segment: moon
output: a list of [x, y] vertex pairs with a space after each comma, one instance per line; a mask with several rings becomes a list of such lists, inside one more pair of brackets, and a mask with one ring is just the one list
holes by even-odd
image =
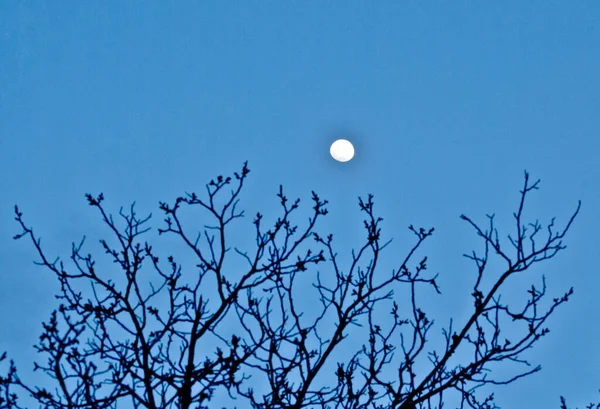
[[331, 145], [330, 149], [330, 153], [333, 158], [337, 161], [342, 162], [347, 162], [351, 160], [354, 156], [355, 151], [352, 143], [347, 140], [343, 139], [338, 139]]

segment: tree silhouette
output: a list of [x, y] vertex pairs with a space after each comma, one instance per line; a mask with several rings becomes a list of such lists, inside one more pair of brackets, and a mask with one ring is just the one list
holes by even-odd
[[[441, 293], [435, 277], [427, 274], [427, 257], [414, 259], [434, 230], [409, 226], [415, 240], [393, 269], [380, 268], [382, 252], [389, 244], [381, 239], [381, 218], [376, 215], [372, 195], [358, 201], [364, 217], [365, 238], [362, 246], [351, 253], [350, 263], [343, 264], [335, 251], [333, 236], [320, 233], [316, 225], [327, 212], [327, 202], [313, 192], [309, 220], [300, 226], [294, 221], [300, 200], [290, 201], [279, 187], [280, 214], [270, 226], [259, 212], [253, 219], [254, 235], [251, 248], [232, 247], [227, 235], [231, 224], [244, 216], [236, 207], [249, 170], [245, 163], [240, 173], [209, 181], [205, 199], [192, 192], [160, 206], [165, 223], [158, 233], [176, 237], [195, 263], [193, 270], [173, 255], [163, 260], [142, 236], [149, 231], [149, 217], [139, 218], [133, 205], [115, 219], [103, 206], [104, 195], [85, 195], [89, 204], [97, 210], [111, 236], [99, 241], [114, 266], [96, 265], [99, 259], [83, 252], [84, 241], [73, 245], [68, 266], [59, 259], [52, 261], [16, 206], [15, 215], [22, 231], [15, 238], [30, 238], [44, 267], [60, 281], [59, 304], [43, 327], [36, 350], [47, 359], [34, 367], [48, 375], [53, 388], [32, 385], [20, 377], [13, 361], [0, 379], [0, 408], [22, 408], [19, 394], [30, 395], [42, 408], [200, 408], [217, 407], [264, 408], [441, 408], [444, 401], [452, 396], [461, 408], [496, 408], [492, 395], [479, 393], [479, 387], [506, 384], [540, 370], [539, 366], [532, 367], [521, 355], [547, 333], [546, 321], [556, 307], [567, 301], [573, 290], [548, 300], [544, 279], [529, 288], [520, 306], [503, 302], [501, 295], [510, 279], [536, 264], [550, 259], [565, 247], [562, 241], [578, 213], [580, 204], [561, 230], [556, 228], [554, 219], [544, 228], [539, 222], [527, 223], [522, 216], [527, 196], [539, 186], [539, 180], [531, 184], [527, 172], [515, 217], [515, 233], [504, 242], [494, 225], [494, 216], [488, 216], [485, 229], [463, 214], [462, 219], [471, 226], [482, 243], [482, 250], [465, 256], [474, 262], [475, 272], [471, 296], [472, 313], [466, 321], [441, 328], [441, 342], [429, 341], [434, 322], [425, 311], [418, 294]], [[493, 373], [499, 365], [513, 367], [515, 374], [503, 378]], [[204, 211], [202, 219], [185, 212], [195, 209]]]

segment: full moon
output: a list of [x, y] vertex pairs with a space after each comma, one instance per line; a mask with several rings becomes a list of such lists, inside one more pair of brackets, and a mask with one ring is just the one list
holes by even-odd
[[354, 148], [352, 144], [348, 140], [342, 139], [338, 139], [331, 145], [330, 149], [330, 153], [333, 158], [337, 161], [342, 162], [346, 162], [350, 161], [353, 157], [355, 152], [354, 153]]

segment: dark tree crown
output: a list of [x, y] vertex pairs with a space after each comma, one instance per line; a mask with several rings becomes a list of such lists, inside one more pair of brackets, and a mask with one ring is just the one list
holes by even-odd
[[[158, 234], [176, 236], [196, 266], [192, 270], [173, 256], [161, 256], [143, 236], [150, 230], [150, 217], [139, 217], [133, 206], [113, 217], [105, 207], [103, 194], [86, 196], [89, 205], [97, 211], [106, 226], [108, 238], [99, 240], [106, 254], [95, 256], [83, 252], [84, 240], [72, 246], [69, 264], [50, 258], [16, 206], [15, 213], [21, 232], [14, 239], [29, 238], [40, 259], [38, 263], [54, 274], [60, 284], [59, 306], [45, 323], [36, 350], [44, 359], [35, 363], [35, 369], [46, 373], [54, 386], [50, 388], [32, 385], [19, 376], [13, 361], [0, 381], [0, 408], [23, 408], [18, 396], [29, 395], [42, 408], [204, 408], [215, 407], [268, 409], [333, 408], [390, 408], [403, 409], [440, 408], [450, 398], [461, 408], [497, 409], [493, 395], [479, 393], [481, 387], [511, 383], [541, 369], [526, 361], [523, 354], [549, 332], [547, 322], [550, 315], [574, 293], [572, 288], [560, 296], [548, 297], [544, 276], [524, 294], [520, 307], [503, 302], [501, 296], [512, 276], [524, 274], [532, 265], [549, 260], [566, 247], [562, 242], [580, 209], [580, 204], [561, 229], [552, 220], [546, 225], [524, 220], [523, 212], [528, 195], [539, 187], [539, 180], [532, 183], [527, 172], [514, 217], [515, 231], [502, 240], [491, 214], [483, 227], [465, 215], [460, 216], [481, 240], [481, 250], [464, 255], [474, 264], [475, 273], [470, 296], [471, 316], [465, 321], [442, 326], [443, 341], [440, 345], [428, 341], [435, 322], [427, 313], [419, 295], [441, 293], [435, 276], [427, 273], [427, 257], [416, 258], [425, 241], [431, 237], [435, 229], [409, 226], [415, 240], [401, 256], [395, 249], [396, 267], [389, 271], [380, 267], [383, 250], [391, 243], [382, 241], [381, 218], [376, 215], [372, 194], [358, 200], [364, 219], [364, 240], [362, 246], [354, 250], [349, 265], [339, 262], [332, 235], [318, 231], [318, 223], [327, 213], [327, 202], [312, 192], [310, 218], [301, 224], [294, 219], [301, 200], [289, 200], [280, 186], [277, 197], [281, 209], [274, 223], [267, 226], [259, 212], [252, 219], [255, 235], [245, 248], [231, 247], [227, 231], [245, 215], [238, 207], [242, 189], [250, 171], [246, 164], [230, 177], [219, 176], [207, 183], [205, 195], [190, 193], [159, 205], [165, 219]], [[504, 378], [494, 374], [499, 364], [511, 368], [515, 374]], [[503, 271], [490, 271], [489, 261], [495, 257], [502, 261]], [[228, 259], [236, 257], [244, 262], [245, 269], [229, 268]], [[401, 289], [409, 294], [407, 310], [399, 307]], [[184, 213], [194, 211], [194, 224], [183, 223]], [[112, 261], [112, 269], [96, 263], [101, 257]], [[309, 292], [300, 283], [308, 281], [313, 284]], [[455, 363], [458, 354], [465, 360]]]

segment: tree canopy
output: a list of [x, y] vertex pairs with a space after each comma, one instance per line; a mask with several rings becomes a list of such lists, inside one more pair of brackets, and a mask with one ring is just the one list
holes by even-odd
[[[467, 215], [460, 216], [480, 240], [481, 248], [464, 256], [471, 260], [475, 271], [469, 297], [470, 316], [465, 320], [451, 320], [448, 325], [434, 325], [422, 296], [441, 293], [436, 277], [427, 271], [427, 257], [418, 256], [435, 229], [409, 226], [415, 240], [406, 250], [385, 251], [391, 243], [382, 239], [382, 218], [377, 215], [372, 194], [358, 200], [364, 223], [363, 244], [351, 252], [350, 263], [341, 262], [333, 235], [320, 231], [319, 223], [327, 214], [327, 201], [312, 192], [310, 217], [302, 223], [295, 220], [301, 201], [288, 199], [281, 185], [276, 195], [281, 210], [271, 225], [260, 212], [252, 218], [254, 233], [244, 248], [230, 246], [231, 225], [245, 220], [239, 206], [242, 189], [250, 171], [247, 165], [229, 177], [218, 176], [207, 184], [204, 196], [191, 192], [159, 206], [165, 218], [157, 233], [176, 237], [187, 253], [186, 260], [159, 252], [160, 240], [147, 241], [151, 217], [138, 215], [133, 205], [114, 217], [105, 206], [103, 194], [86, 196], [88, 204], [96, 210], [107, 230], [107, 237], [100, 239], [105, 254], [94, 255], [84, 252], [84, 240], [73, 244], [68, 264], [46, 253], [39, 238], [16, 206], [14, 215], [21, 230], [14, 238], [30, 240], [39, 258], [38, 263], [54, 274], [60, 285], [58, 305], [45, 323], [36, 348], [41, 357], [34, 367], [48, 376], [48, 385], [34, 385], [20, 377], [15, 364], [2, 355], [8, 371], [0, 378], [0, 407], [22, 408], [28, 395], [43, 408], [206, 408], [213, 407], [269, 409], [282, 408], [439, 408], [450, 397], [461, 408], [489, 409], [497, 407], [489, 387], [510, 383], [541, 369], [527, 361], [524, 354], [549, 332], [547, 318], [574, 293], [572, 288], [557, 297], [548, 296], [544, 277], [530, 277], [534, 283], [517, 303], [502, 301], [510, 280], [535, 264], [547, 262], [566, 247], [562, 242], [580, 210], [580, 203], [562, 225], [524, 220], [525, 199], [540, 186], [526, 172], [514, 217], [514, 232], [498, 232], [493, 214], [482, 225]], [[395, 269], [380, 268], [383, 254], [394, 257]], [[493, 371], [500, 366], [510, 367], [514, 375], [500, 376]], [[199, 210], [192, 219], [184, 213]], [[432, 342], [432, 331], [442, 335]]]

